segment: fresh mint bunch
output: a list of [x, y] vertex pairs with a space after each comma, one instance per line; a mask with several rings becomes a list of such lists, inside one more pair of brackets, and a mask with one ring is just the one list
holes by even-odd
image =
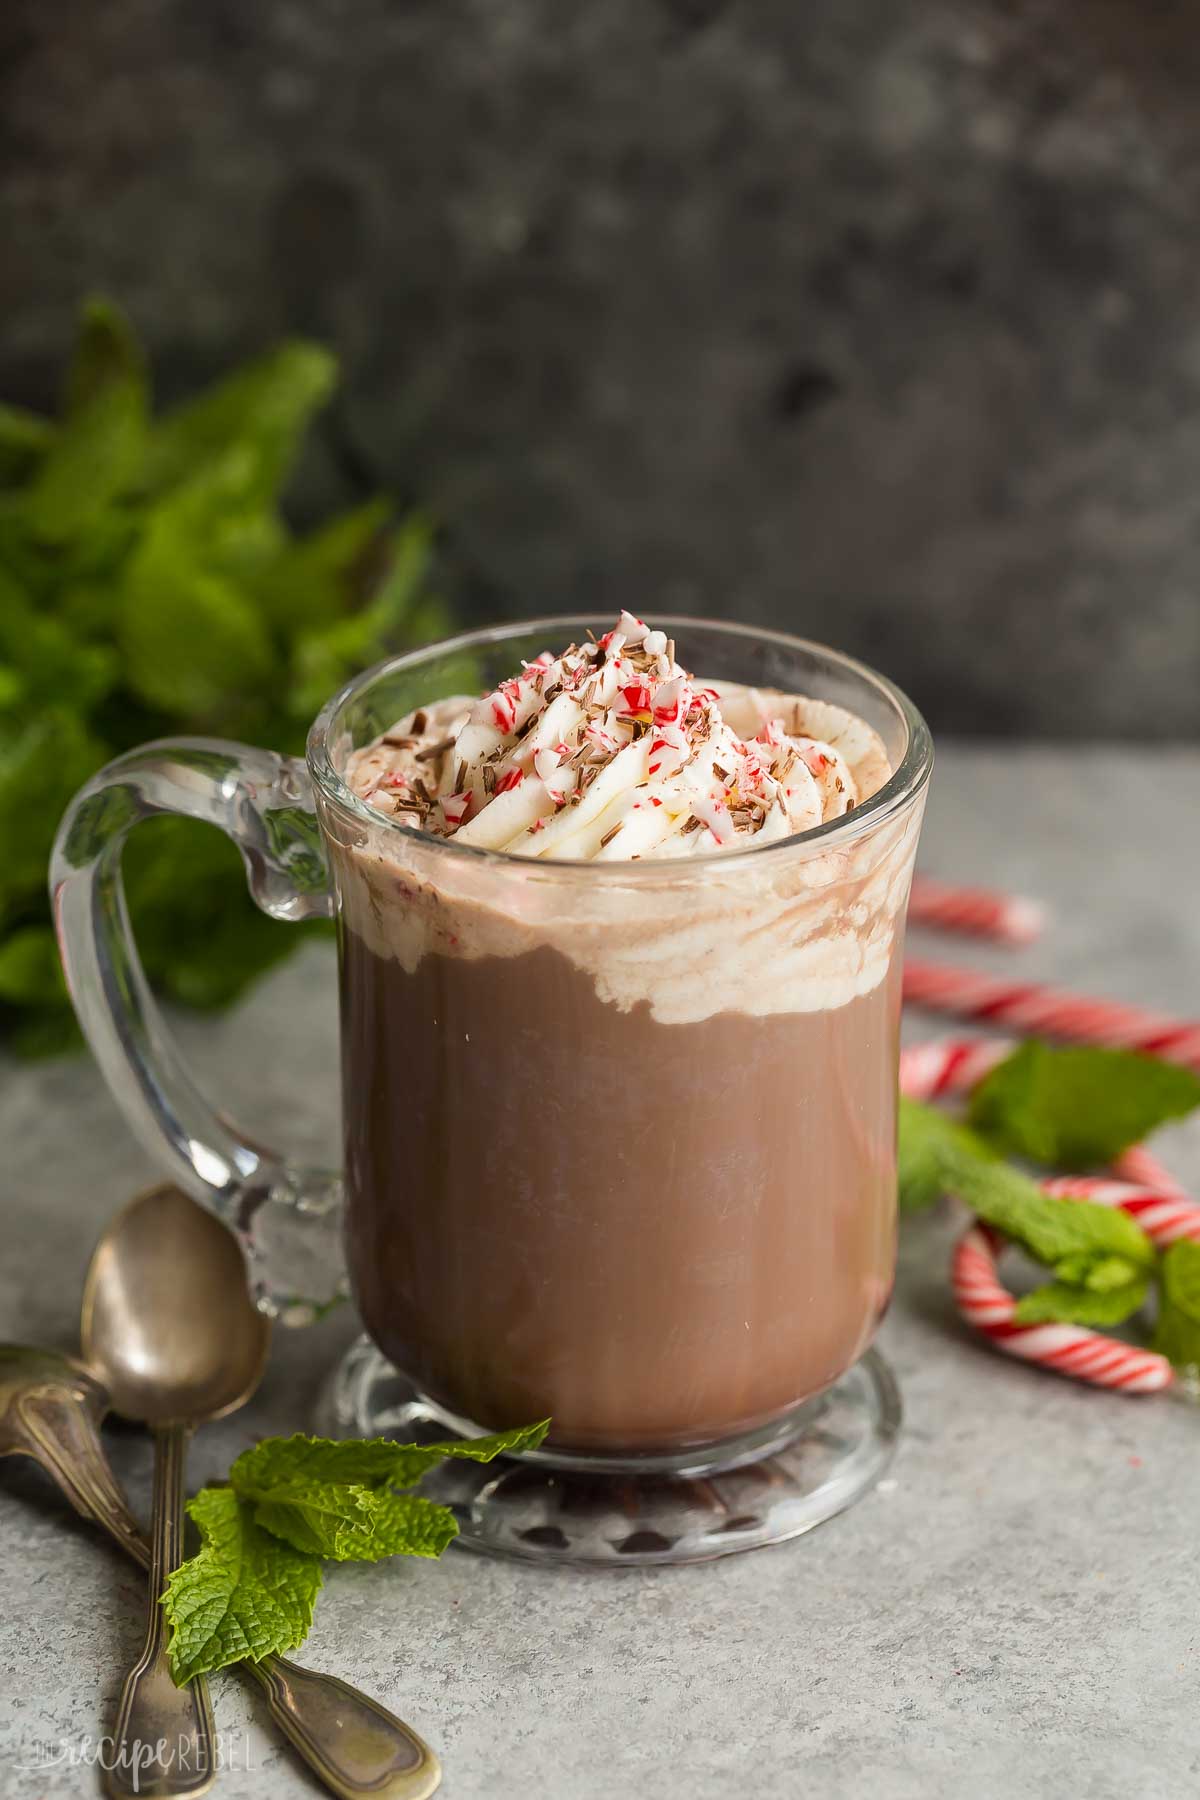
[[[446, 611], [430, 591], [431, 532], [420, 517], [396, 524], [388, 501], [374, 499], [301, 538], [289, 528], [280, 503], [313, 418], [334, 390], [337, 365], [325, 348], [301, 341], [284, 343], [173, 410], [155, 413], [146, 358], [122, 313], [104, 300], [86, 305], [57, 420], [0, 405], [0, 947], [0, 1036], [24, 1053], [55, 1050], [75, 1031], [55, 951], [45, 889], [48, 855], [62, 811], [77, 788], [110, 757], [148, 739], [178, 733], [238, 736], [268, 748], [298, 752], [314, 712], [348, 676], [388, 653], [444, 634]], [[281, 931], [250, 902], [238, 853], [215, 831], [182, 819], [161, 819], [139, 828], [126, 856], [126, 885], [142, 957], [154, 984], [175, 1001], [203, 1007], [225, 1004], [260, 971], [295, 948], [298, 930]]]
[[1086, 1166], [1108, 1161], [1162, 1123], [1181, 1117], [1200, 1103], [1200, 1082], [1187, 1071], [1146, 1056], [1102, 1049], [1058, 1048], [1030, 1040], [997, 1066], [972, 1093], [966, 1126], [931, 1107], [906, 1099], [901, 1102], [899, 1129], [899, 1183], [902, 1208], [916, 1211], [949, 1192], [1052, 1272], [1055, 1279], [1019, 1299], [1017, 1323], [1061, 1322], [1106, 1327], [1122, 1324], [1142, 1308], [1158, 1281], [1158, 1347], [1179, 1365], [1200, 1365], [1200, 1245], [1175, 1245], [1160, 1259], [1148, 1237], [1126, 1212], [1089, 1202], [1053, 1197], [1002, 1158], [1008, 1152], [1053, 1166]]
[[1093, 1047], [1053, 1047], [1036, 1039], [1022, 1044], [982, 1080], [972, 1093], [968, 1114], [970, 1125], [1003, 1153], [1019, 1155], [1049, 1167], [1076, 1170], [1102, 1165], [1170, 1120], [1183, 1117], [1200, 1104], [1200, 1077], [1188, 1069], [1142, 1053]]
[[393, 1555], [439, 1556], [458, 1531], [451, 1510], [407, 1490], [441, 1460], [457, 1457], [486, 1463], [501, 1454], [535, 1448], [544, 1439], [549, 1420], [489, 1437], [422, 1446], [398, 1444], [386, 1439], [337, 1441], [298, 1436], [265, 1440], [235, 1459], [227, 1485], [206, 1487], [188, 1503], [188, 1511], [200, 1530], [201, 1549], [172, 1574], [161, 1600], [171, 1631], [169, 1646], [172, 1673], [178, 1685], [244, 1658], [255, 1660], [295, 1648], [307, 1636], [322, 1581], [321, 1560], [377, 1561]]

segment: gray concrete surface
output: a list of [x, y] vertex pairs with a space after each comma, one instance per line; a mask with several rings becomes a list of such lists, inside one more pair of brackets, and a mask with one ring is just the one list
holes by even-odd
[[167, 398], [288, 332], [315, 332], [341, 352], [347, 383], [301, 486], [310, 505], [383, 486], [434, 511], [445, 528], [446, 576], [464, 616], [554, 614], [571, 602], [745, 617], [836, 640], [890, 670], [942, 731], [1197, 737], [1200, 664], [1200, 333], [1197, 328], [1200, 38], [1189, 6], [1122, 0], [754, 0], [613, 0], [567, 7], [558, 0], [107, 0], [7, 0], [1, 11], [0, 394], [41, 404], [53, 395], [80, 296], [97, 288], [124, 300], [149, 341]]
[[[957, 1325], [945, 1284], [954, 1219], [945, 1213], [906, 1227], [899, 1292], [882, 1340], [903, 1384], [907, 1428], [889, 1481], [850, 1513], [793, 1545], [688, 1570], [589, 1575], [509, 1566], [450, 1551], [441, 1563], [332, 1568], [304, 1659], [357, 1681], [413, 1721], [444, 1755], [447, 1800], [793, 1800], [1013, 1800], [1033, 1792], [1082, 1800], [1190, 1800], [1199, 1790], [1196, 1511], [1200, 1418], [1187, 1402], [1106, 1397], [1001, 1360]], [[984, 949], [978, 959], [1193, 1012], [1200, 992], [1197, 831], [1200, 755], [947, 747], [936, 779], [923, 864], [931, 873], [1011, 882], [1054, 903], [1058, 922], [1043, 943], [1018, 958]], [[141, 1630], [139, 1578], [61, 1506], [35, 1470], [9, 1463], [0, 1468], [0, 1795], [44, 1800], [96, 1791], [87, 1768], [27, 1769], [41, 1743], [75, 1750], [109, 1726], [122, 1673]], [[0, 1272], [0, 1337], [71, 1345], [85, 1260], [102, 1221], [149, 1171], [84, 1060], [4, 1070], [0, 1090], [4, 1233]], [[267, 1130], [327, 1148], [335, 1133], [333, 990], [329, 960], [315, 948], [270, 979], [234, 1017], [185, 1025], [184, 1038], [214, 1090]], [[200, 1435], [191, 1464], [195, 1480], [219, 1471], [254, 1434], [303, 1426], [322, 1372], [353, 1327], [346, 1318], [309, 1333], [279, 1334], [266, 1383], [250, 1410]], [[316, 1791], [239, 1682], [219, 1677], [213, 1698], [234, 1767], [217, 1790], [232, 1800], [286, 1800]], [[150, 1451], [137, 1432], [109, 1430], [112, 1457], [140, 1508], [147, 1502]], [[1174, 1168], [1200, 1186], [1200, 1130], [1192, 1124], [1162, 1139]]]

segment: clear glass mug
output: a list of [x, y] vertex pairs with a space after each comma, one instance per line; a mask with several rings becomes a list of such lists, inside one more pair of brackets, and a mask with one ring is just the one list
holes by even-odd
[[[110, 764], [72, 802], [54, 848], [52, 889], [64, 966], [78, 1018], [129, 1122], [178, 1182], [236, 1230], [262, 1306], [299, 1323], [350, 1286], [368, 1334], [429, 1415], [461, 1428], [498, 1429], [548, 1414], [554, 1422], [543, 1456], [580, 1468], [719, 1470], [780, 1444], [806, 1402], [836, 1383], [867, 1349], [890, 1296], [895, 1258], [895, 1101], [902, 926], [933, 751], [921, 716], [891, 683], [840, 654], [775, 632], [684, 619], [660, 620], [697, 676], [808, 695], [846, 707], [879, 732], [895, 773], [855, 811], [806, 835], [733, 855], [596, 864], [546, 862], [476, 849], [409, 830], [357, 798], [342, 779], [348, 755], [420, 704], [489, 688], [544, 648], [558, 648], [609, 621], [570, 617], [482, 630], [393, 660], [362, 675], [329, 702], [310, 731], [306, 762], [215, 740], [153, 743]], [[166, 810], [215, 823], [239, 845], [255, 900], [277, 919], [338, 919], [345, 1173], [300, 1168], [245, 1136], [195, 1089], [148, 992], [130, 934], [118, 873], [122, 841], [138, 820]]]

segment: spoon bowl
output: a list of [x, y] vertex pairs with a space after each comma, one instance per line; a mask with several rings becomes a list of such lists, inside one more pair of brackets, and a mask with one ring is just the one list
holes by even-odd
[[228, 1229], [179, 1190], [165, 1185], [136, 1196], [112, 1221], [97, 1248], [88, 1271], [82, 1306], [81, 1337], [85, 1359], [105, 1383], [113, 1408], [124, 1417], [155, 1428], [181, 1422], [194, 1425], [234, 1410], [247, 1400], [262, 1379], [271, 1327], [249, 1298], [241, 1253]]
[[180, 1191], [166, 1183], [136, 1196], [110, 1223], [94, 1253], [85, 1282], [80, 1333], [86, 1360], [107, 1388], [115, 1411], [150, 1428], [156, 1444], [146, 1633], [141, 1653], [125, 1681], [113, 1736], [114, 1756], [102, 1779], [111, 1800], [140, 1800], [140, 1796], [193, 1800], [210, 1786], [216, 1775], [215, 1731], [206, 1680], [201, 1673], [177, 1687], [171, 1673], [166, 1618], [159, 1599], [182, 1559], [186, 1448], [194, 1426], [238, 1408], [254, 1393], [264, 1371], [270, 1327], [249, 1296], [240, 1250], [225, 1227]]

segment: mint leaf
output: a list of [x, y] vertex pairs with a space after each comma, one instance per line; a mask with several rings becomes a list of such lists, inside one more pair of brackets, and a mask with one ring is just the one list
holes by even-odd
[[274, 1498], [261, 1498], [255, 1489], [241, 1485], [236, 1490], [242, 1498], [256, 1501], [255, 1518], [259, 1525], [304, 1551], [335, 1560], [357, 1560], [359, 1549], [373, 1537], [373, 1502], [377, 1496], [375, 1490], [345, 1483], [279, 1483], [272, 1491]]
[[479, 1438], [438, 1442], [428, 1445], [396, 1446], [397, 1456], [389, 1479], [392, 1485], [403, 1488], [412, 1485], [430, 1468], [446, 1458], [455, 1458], [488, 1463], [501, 1454], [513, 1455], [538, 1448], [544, 1439], [551, 1423], [548, 1418], [534, 1424]]
[[380, 660], [403, 641], [421, 643], [440, 634], [446, 623], [436, 601], [423, 592], [432, 556], [433, 533], [428, 521], [413, 517], [392, 537], [385, 551], [385, 573], [369, 606], [325, 626], [297, 633], [292, 660], [289, 705], [295, 716], [308, 718], [356, 671]]
[[230, 1482], [241, 1494], [261, 1500], [316, 1486], [343, 1484], [362, 1489], [387, 1485], [403, 1447], [386, 1438], [334, 1440], [295, 1434], [288, 1437], [267, 1438], [239, 1455], [230, 1469]]
[[37, 606], [0, 566], [0, 657], [15, 677], [19, 697], [31, 703], [65, 706], [86, 713], [110, 692], [119, 676], [118, 658], [112, 648], [83, 642], [62, 622]]
[[268, 635], [252, 605], [234, 585], [195, 566], [184, 550], [159, 540], [135, 558], [121, 611], [119, 635], [127, 682], [143, 702], [200, 721], [219, 721], [228, 714], [240, 696], [252, 694], [272, 677], [273, 651]]
[[402, 1554], [437, 1558], [458, 1533], [458, 1526], [451, 1509], [420, 1496], [385, 1491], [374, 1496], [371, 1538], [360, 1553], [360, 1559], [375, 1560], [394, 1554]]
[[285, 1652], [302, 1642], [311, 1625], [316, 1596], [323, 1582], [319, 1562], [259, 1528], [250, 1509], [230, 1488], [208, 1487], [188, 1503], [188, 1512], [200, 1529], [202, 1549], [170, 1576], [162, 1601], [171, 1630], [169, 1653], [172, 1675], [178, 1685], [247, 1657], [256, 1662], [268, 1654]]
[[377, 1560], [395, 1553], [438, 1556], [458, 1531], [451, 1511], [420, 1496], [395, 1494], [394, 1488], [411, 1486], [424, 1472], [449, 1456], [485, 1462], [502, 1453], [537, 1447], [550, 1424], [546, 1421], [483, 1438], [422, 1446], [398, 1444], [388, 1439], [360, 1440], [315, 1439], [303, 1435], [265, 1440], [240, 1455], [232, 1466], [229, 1479], [239, 1496], [254, 1506], [256, 1523], [299, 1549], [336, 1560]]
[[1060, 1259], [1055, 1266], [1061, 1280], [1067, 1283], [1079, 1285], [1097, 1294], [1115, 1291], [1127, 1286], [1139, 1273], [1139, 1267], [1123, 1255], [1098, 1255], [1093, 1252], [1076, 1251]]
[[77, 349], [67, 382], [67, 415], [45, 452], [27, 496], [26, 515], [35, 536], [51, 544], [63, 543], [79, 534], [118, 497], [129, 492], [139, 476], [146, 439], [148, 398], [144, 366], [130, 329], [116, 309], [98, 300], [85, 307]]
[[266, 1439], [240, 1455], [231, 1467], [230, 1481], [240, 1494], [256, 1500], [292, 1499], [312, 1487], [342, 1484], [357, 1489], [410, 1486], [427, 1470], [449, 1456], [487, 1462], [497, 1456], [535, 1448], [544, 1440], [550, 1421], [546, 1421], [473, 1440], [458, 1440], [422, 1446], [400, 1444], [388, 1438], [332, 1440], [299, 1435]]
[[256, 583], [256, 593], [268, 617], [292, 632], [327, 626], [347, 617], [367, 602], [392, 561], [387, 526], [393, 508], [387, 499], [377, 499], [339, 516], [301, 541], [284, 546], [278, 556], [265, 567]]
[[1051, 1167], [1079, 1168], [1104, 1164], [1167, 1121], [1184, 1116], [1200, 1104], [1200, 1077], [1186, 1068], [1135, 1052], [1087, 1047], [1055, 1047], [1029, 1039], [987, 1075], [974, 1091], [969, 1108], [969, 1123], [999, 1149]]
[[[1004, 1163], [983, 1161], [963, 1155], [953, 1157], [946, 1172], [949, 1187], [974, 1212], [1072, 1284], [1086, 1285], [1089, 1275], [1097, 1274], [1101, 1288], [1114, 1271], [1107, 1268], [1109, 1258], [1117, 1258], [1132, 1271], [1150, 1269], [1156, 1257], [1150, 1240], [1132, 1218], [1119, 1209], [1078, 1200], [1054, 1198], [1042, 1192], [1033, 1182]], [[1122, 1268], [1120, 1280], [1128, 1278]]]
[[146, 535], [171, 540], [178, 550], [184, 547], [207, 567], [221, 561], [228, 537], [236, 541], [250, 526], [256, 534], [269, 527], [269, 536], [260, 548], [267, 555], [277, 555], [288, 539], [279, 520], [263, 499], [263, 448], [252, 440], [238, 440], [215, 452], [171, 488], [148, 503], [144, 524]]
[[74, 418], [66, 422], [45, 456], [27, 496], [27, 517], [34, 535], [50, 544], [61, 544], [83, 531], [116, 497], [126, 492], [136, 479], [141, 462], [145, 424], [143, 404], [136, 387], [121, 382], [104, 389]]
[[898, 1172], [899, 1200], [902, 1210], [913, 1211], [928, 1207], [947, 1192], [949, 1172], [964, 1158], [990, 1159], [992, 1153], [987, 1145], [970, 1130], [936, 1108], [902, 1096], [899, 1103], [898, 1126]]
[[311, 1491], [302, 1499], [265, 1501], [255, 1506], [256, 1523], [296, 1547], [330, 1559], [342, 1561], [375, 1561], [397, 1554], [438, 1557], [457, 1534], [458, 1526], [450, 1509], [419, 1496], [395, 1493], [389, 1490], [334, 1486], [331, 1491]]
[[1123, 1323], [1142, 1307], [1146, 1300], [1149, 1283], [1146, 1274], [1140, 1274], [1120, 1285], [1098, 1290], [1065, 1282], [1055, 1282], [1035, 1289], [1018, 1300], [1014, 1316], [1016, 1322], [1028, 1325], [1046, 1323], [1072, 1323], [1089, 1326], [1110, 1327]]
[[1182, 1238], [1168, 1247], [1161, 1260], [1159, 1311], [1153, 1347], [1169, 1359], [1175, 1367], [1194, 1373], [1200, 1369], [1200, 1243]]
[[336, 378], [336, 361], [327, 351], [316, 345], [298, 341], [286, 344], [243, 367], [200, 396], [167, 416], [153, 433], [147, 457], [147, 482], [153, 490], [169, 487], [195, 473], [201, 464], [238, 443], [252, 446], [257, 462], [256, 497], [263, 502], [273, 501], [287, 475], [312, 414], [328, 398]]
[[76, 346], [67, 374], [65, 400], [68, 420], [87, 408], [99, 393], [114, 385], [128, 385], [136, 391], [144, 409], [148, 403], [148, 386], [145, 357], [128, 320], [112, 302], [96, 296], [84, 303]]

